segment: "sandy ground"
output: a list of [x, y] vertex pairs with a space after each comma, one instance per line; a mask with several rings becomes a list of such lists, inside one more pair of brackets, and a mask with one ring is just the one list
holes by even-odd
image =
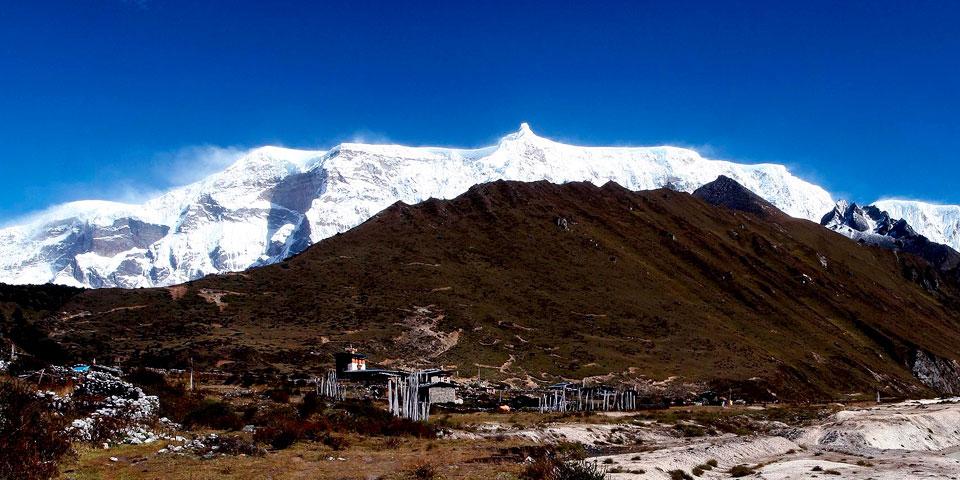
[[[677, 444], [676, 439], [653, 445], [652, 451], [597, 457], [593, 459], [605, 467], [612, 479], [670, 479], [668, 472], [677, 469], [690, 473], [693, 468], [710, 460], [717, 461], [717, 468], [704, 472], [699, 478], [731, 478], [727, 470], [738, 465], [748, 465], [756, 471], [748, 477], [776, 480], [818, 478], [871, 479], [875, 480], [915, 478], [955, 479], [960, 477], [960, 399], [940, 401], [914, 401], [857, 410], [840, 411], [823, 424], [801, 429], [786, 429], [774, 436], [741, 436], [731, 435], [690, 440]], [[648, 441], [645, 448], [652, 448]]]

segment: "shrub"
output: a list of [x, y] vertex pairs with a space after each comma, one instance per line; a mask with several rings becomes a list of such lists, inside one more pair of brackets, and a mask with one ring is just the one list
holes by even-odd
[[282, 410], [276, 409], [261, 417], [260, 423], [264, 425], [256, 430], [254, 437], [255, 441], [267, 444], [278, 450], [288, 448], [298, 441], [305, 440], [322, 441], [332, 448], [337, 449], [347, 448], [347, 440], [330, 436], [330, 425], [324, 422], [315, 422], [302, 420], [293, 415], [286, 415]]
[[313, 391], [310, 391], [304, 395], [298, 408], [298, 412], [301, 417], [305, 419], [323, 410], [324, 405], [320, 396]]
[[389, 437], [384, 439], [382, 443], [382, 449], [398, 449], [401, 445], [401, 440], [396, 437]]
[[561, 462], [558, 466], [555, 480], [603, 480], [605, 477], [605, 472], [595, 463], [582, 460]]
[[18, 381], [0, 380], [0, 478], [31, 480], [52, 478], [58, 474], [58, 462], [70, 452], [70, 444], [63, 431], [67, 423], [64, 418], [53, 414], [47, 406], [35, 396], [33, 391]]
[[350, 441], [346, 437], [342, 436], [338, 436], [329, 434], [325, 434], [321, 440], [323, 444], [329, 447], [334, 450], [343, 450], [350, 447]]
[[557, 457], [548, 455], [540, 457], [533, 462], [529, 463], [521, 474], [519, 478], [523, 480], [603, 480], [605, 472], [595, 463], [583, 460], [575, 460], [565, 461]]
[[671, 480], [694, 480], [691, 476], [682, 470], [677, 469], [667, 472], [670, 476]]
[[706, 465], [708, 465], [713, 468], [716, 468], [718, 465], [718, 461], [714, 459], [711, 459], [706, 462]]
[[436, 438], [436, 429], [432, 426], [423, 422], [417, 422], [407, 419], [395, 417], [387, 411], [377, 407], [369, 400], [344, 403], [344, 412], [339, 412], [329, 415], [328, 421], [338, 429], [357, 433], [368, 436], [378, 435], [389, 436], [396, 436], [407, 435], [422, 438]]
[[229, 403], [219, 400], [209, 399], [205, 399], [198, 404], [194, 409], [190, 411], [184, 416], [183, 423], [185, 427], [190, 428], [197, 426], [204, 426], [217, 429], [232, 430], [237, 430], [243, 427], [242, 420], [235, 410]]
[[682, 436], [687, 437], [699, 437], [704, 436], [708, 433], [706, 429], [698, 425], [691, 424], [687, 423], [679, 423], [674, 425], [674, 429], [678, 431]]
[[289, 403], [290, 399], [290, 393], [288, 390], [280, 388], [273, 389], [267, 390], [264, 394], [271, 400], [278, 403]]
[[707, 460], [709, 462], [695, 466], [691, 471], [692, 474], [696, 476], [702, 476], [704, 472], [712, 470], [717, 464], [716, 460]]
[[[209, 452], [220, 454], [235, 455], [262, 456], [266, 454], [265, 450], [254, 443], [246, 440], [238, 436], [220, 436], [214, 441], [207, 440], [207, 446], [208, 450], [196, 453], [201, 454]], [[212, 448], [217, 446], [216, 451]]]
[[435, 466], [430, 463], [425, 462], [416, 466], [413, 471], [413, 477], [419, 480], [432, 480], [438, 478], [438, 473]]
[[168, 418], [178, 423], [186, 423], [187, 415], [198, 408], [202, 402], [202, 397], [188, 392], [182, 383], [170, 383], [162, 373], [143, 368], [139, 368], [130, 372], [127, 377], [128, 381], [141, 387], [145, 394], [157, 396], [159, 400], [159, 416]]
[[731, 468], [728, 472], [732, 477], [743, 477], [755, 473], [754, 469], [746, 465], [738, 465]]
[[268, 444], [275, 449], [280, 450], [285, 449], [291, 446], [298, 440], [303, 439], [303, 431], [292, 424], [288, 424], [280, 427], [270, 426], [257, 429], [253, 438], [257, 442]]

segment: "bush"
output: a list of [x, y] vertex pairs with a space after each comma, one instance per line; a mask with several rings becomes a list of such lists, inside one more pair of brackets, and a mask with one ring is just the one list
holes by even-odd
[[315, 391], [310, 391], [304, 395], [298, 408], [298, 412], [301, 418], [307, 419], [316, 413], [323, 411], [324, 404], [320, 396]]
[[270, 426], [257, 429], [254, 436], [254, 440], [261, 443], [268, 444], [273, 448], [279, 450], [285, 449], [291, 446], [298, 440], [303, 439], [303, 431], [292, 424], [279, 427]]
[[183, 421], [183, 425], [187, 428], [192, 428], [196, 426], [204, 426], [217, 429], [230, 430], [237, 430], [243, 427], [243, 421], [230, 404], [221, 400], [205, 399], [199, 403], [196, 407], [185, 415]]
[[0, 478], [31, 480], [52, 478], [58, 474], [58, 462], [70, 452], [70, 444], [64, 432], [66, 421], [63, 417], [55, 415], [50, 411], [49, 406], [40, 401], [31, 389], [17, 381], [0, 380]]
[[602, 480], [606, 477], [604, 471], [598, 467], [595, 463], [579, 460], [580, 461], [561, 462], [557, 470], [556, 480]]
[[141, 387], [145, 394], [157, 396], [159, 400], [159, 416], [168, 418], [177, 423], [185, 424], [187, 415], [200, 407], [202, 402], [202, 397], [187, 391], [183, 383], [169, 383], [164, 375], [158, 372], [143, 368], [136, 368], [128, 374], [127, 380]]
[[349, 448], [351, 442], [345, 437], [341, 436], [337, 436], [329, 434], [325, 434], [321, 440], [323, 444], [329, 447], [334, 450], [343, 450]]
[[674, 429], [678, 431], [682, 436], [687, 437], [701, 437], [707, 435], [707, 430], [703, 427], [697, 425], [686, 423], [679, 423], [674, 425]]
[[528, 464], [519, 478], [523, 480], [604, 480], [605, 472], [595, 463], [583, 460], [576, 460], [566, 461], [555, 456], [545, 455]]
[[731, 468], [728, 472], [732, 477], [744, 477], [751, 474], [755, 473], [754, 469], [746, 465], [738, 465]]
[[412, 473], [414, 478], [418, 480], [433, 480], [437, 478], [438, 474], [434, 465], [430, 463], [425, 462], [420, 464], [415, 467]]
[[291, 407], [284, 407], [272, 408], [260, 413], [255, 420], [258, 425], [263, 425], [254, 433], [254, 440], [268, 445], [277, 450], [288, 448], [298, 441], [302, 440], [325, 441], [333, 448], [334, 445], [343, 449], [347, 443], [332, 438], [329, 434], [331, 430], [331, 425], [324, 421], [309, 421], [298, 418]]
[[670, 476], [671, 480], [694, 480], [691, 476], [682, 470], [677, 469], [667, 472]]
[[277, 403], [289, 403], [290, 399], [290, 393], [288, 390], [280, 388], [275, 388], [265, 391], [264, 393], [269, 399]]
[[344, 404], [344, 411], [332, 414], [327, 418], [338, 430], [349, 431], [368, 436], [378, 435], [389, 436], [409, 435], [414, 437], [431, 439], [436, 437], [436, 431], [434, 427], [423, 422], [417, 422], [407, 419], [395, 417], [387, 411], [377, 407], [369, 400], [349, 402]]
[[713, 469], [717, 464], [716, 460], [709, 460], [708, 462], [700, 465], [695, 466], [690, 472], [695, 476], [702, 476], [705, 472]]

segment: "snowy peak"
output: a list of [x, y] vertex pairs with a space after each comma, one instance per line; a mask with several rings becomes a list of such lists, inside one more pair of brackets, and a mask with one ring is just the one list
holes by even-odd
[[862, 207], [855, 203], [839, 201], [833, 210], [822, 218], [821, 225], [833, 230], [861, 243], [911, 253], [925, 259], [942, 270], [952, 270], [960, 266], [960, 253], [949, 246], [934, 242], [914, 230], [905, 219], [895, 219], [887, 212], [874, 205]]
[[851, 203], [841, 200], [832, 211], [821, 219], [821, 224], [830, 228], [844, 226], [858, 232], [885, 235], [890, 231], [894, 223], [889, 214], [873, 206], [862, 207], [856, 203]]
[[302, 150], [268, 146], [241, 153], [227, 168], [198, 182], [175, 189], [137, 206], [107, 202], [77, 202], [52, 209], [39, 220], [0, 230], [0, 283], [56, 283], [93, 287], [139, 287], [173, 285], [210, 274], [237, 271], [282, 260], [323, 239], [355, 227], [395, 202], [415, 204], [430, 198], [449, 199], [466, 192], [473, 185], [501, 180], [593, 183], [597, 186], [612, 182], [634, 191], [665, 187], [691, 192], [723, 175], [789, 215], [816, 220], [835, 203], [827, 191], [792, 175], [784, 166], [772, 164], [748, 165], [704, 158], [693, 150], [673, 147], [587, 147], [563, 144], [536, 135], [526, 122], [518, 130], [503, 137], [495, 146], [473, 149], [344, 143], [328, 151]]
[[932, 241], [948, 245], [955, 249], [960, 250], [960, 205], [941, 205], [917, 201], [888, 199], [878, 201], [873, 204], [879, 208], [889, 212], [892, 217], [906, 220], [919, 233], [927, 237]]

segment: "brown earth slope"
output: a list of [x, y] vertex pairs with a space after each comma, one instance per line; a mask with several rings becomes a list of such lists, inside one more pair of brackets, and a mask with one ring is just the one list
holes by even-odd
[[129, 362], [182, 367], [189, 358], [226, 369], [248, 370], [265, 366], [283, 371], [319, 371], [329, 367], [329, 354], [351, 344], [365, 351], [373, 361], [389, 365], [446, 364], [472, 376], [483, 365], [482, 375], [529, 384], [618, 373], [621, 377], [657, 381], [673, 377], [722, 389], [731, 384], [762, 398], [768, 390], [790, 399], [836, 398], [857, 391], [917, 396], [932, 393], [910, 370], [921, 372], [944, 392], [954, 387], [949, 378], [960, 343], [960, 317], [951, 284], [939, 281], [935, 270], [918, 258], [861, 245], [810, 222], [777, 215], [762, 217], [709, 204], [690, 195], [666, 190], [632, 192], [616, 185], [495, 182], [476, 186], [455, 200], [393, 205], [357, 228], [324, 241], [281, 264], [160, 289], [87, 291], [73, 296], [37, 325], [78, 358], [121, 356]]

